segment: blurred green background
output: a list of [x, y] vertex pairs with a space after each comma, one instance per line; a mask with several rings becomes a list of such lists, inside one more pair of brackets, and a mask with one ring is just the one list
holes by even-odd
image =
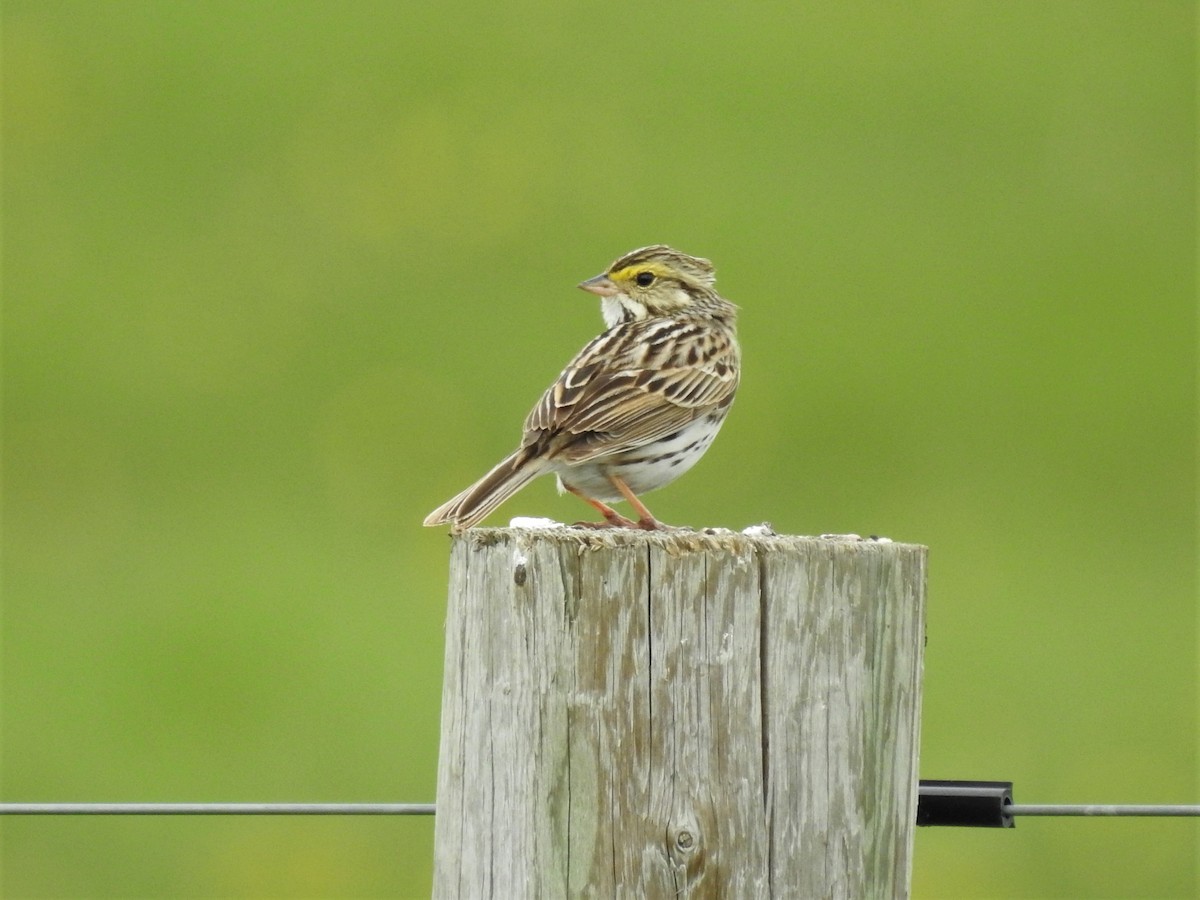
[[[922, 776], [1014, 780], [1022, 802], [1197, 802], [1195, 3], [1187, 2], [970, 2], [732, 6], [683, 3], [5, 2], [3, 7], [3, 799], [30, 801], [431, 801], [434, 796], [448, 540], [420, 519], [514, 447], [522, 417], [569, 356], [601, 327], [596, 301], [573, 287], [628, 249], [661, 240], [716, 261], [721, 290], [743, 308], [744, 386], [724, 433], [697, 470], [651, 500], [664, 521], [739, 527], [767, 519], [787, 533], [858, 532], [929, 544], [931, 568]], [[3, 821], [5, 897], [421, 897], [430, 890], [430, 819], [54, 819]], [[933, 829], [916, 836], [916, 898], [1196, 897], [1198, 829], [1192, 821], [1025, 819], [1011, 832]], [[543, 478], [500, 511], [575, 520], [589, 511]]]

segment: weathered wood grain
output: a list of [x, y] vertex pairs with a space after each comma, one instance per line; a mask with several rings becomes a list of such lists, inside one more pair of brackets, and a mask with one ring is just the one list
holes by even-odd
[[436, 898], [662, 897], [716, 898], [905, 897], [908, 891], [916, 798], [925, 572], [925, 548], [892, 543], [796, 538], [611, 531], [475, 529], [453, 540], [435, 839]]

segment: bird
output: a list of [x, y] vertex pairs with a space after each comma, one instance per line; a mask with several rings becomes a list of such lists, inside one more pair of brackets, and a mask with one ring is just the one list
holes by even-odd
[[[601, 514], [603, 522], [579, 522], [578, 526], [666, 530], [640, 499], [640, 495], [665, 486], [691, 468], [712, 444], [732, 405], [740, 378], [740, 347], [736, 332], [737, 306], [716, 293], [714, 264], [661, 243], [633, 250], [616, 259], [604, 272], [577, 285], [599, 298], [606, 329], [578, 352], [526, 416], [520, 446], [477, 481], [428, 515], [424, 526], [450, 525], [456, 535], [477, 524], [534, 478], [546, 473], [556, 475], [559, 491], [575, 494]], [[626, 500], [638, 519], [624, 517], [608, 504]]]

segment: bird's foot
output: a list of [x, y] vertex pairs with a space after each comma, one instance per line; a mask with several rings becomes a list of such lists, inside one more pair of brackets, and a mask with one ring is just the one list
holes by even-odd
[[586, 528], [594, 530], [610, 528], [619, 528], [649, 531], [666, 531], [675, 530], [670, 526], [666, 525], [653, 518], [641, 518], [636, 521], [632, 520], [614, 512], [611, 516], [606, 516], [603, 522], [591, 521], [582, 521], [574, 523], [574, 527]]
[[604, 521], [581, 521], [573, 523], [574, 527], [596, 530], [610, 528], [634, 528], [639, 527], [639, 524], [615, 512], [611, 512], [611, 515], [605, 515]]

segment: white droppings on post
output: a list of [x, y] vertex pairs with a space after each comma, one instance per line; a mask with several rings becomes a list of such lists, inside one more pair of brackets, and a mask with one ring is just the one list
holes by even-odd
[[513, 529], [534, 530], [543, 529], [552, 529], [567, 528], [565, 524], [549, 518], [533, 517], [515, 517], [510, 520], [509, 528]]

